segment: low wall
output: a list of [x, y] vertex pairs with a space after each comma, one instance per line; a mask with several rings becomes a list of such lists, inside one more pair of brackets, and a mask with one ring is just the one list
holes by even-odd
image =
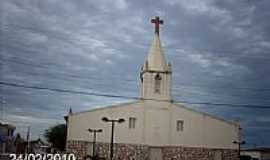
[[[238, 160], [238, 154], [237, 150], [225, 149], [219, 149], [199, 148], [179, 146], [165, 146], [163, 147], [158, 147], [162, 151], [162, 157], [160, 157], [160, 160]], [[146, 145], [126, 144], [114, 144], [114, 160], [151, 160], [150, 153], [151, 147]], [[83, 160], [85, 156], [89, 153], [90, 148], [89, 147], [93, 143], [82, 141], [68, 141], [67, 144], [66, 149], [68, 153], [75, 153], [77, 160]], [[96, 151], [100, 157], [104, 157], [105, 159], [109, 159], [110, 153], [110, 143], [96, 143]]]
[[[114, 144], [114, 159], [119, 160], [147, 160], [148, 158], [149, 151], [149, 147], [143, 145], [123, 144]], [[84, 158], [87, 154], [87, 150], [89, 150], [88, 146], [93, 144], [91, 142], [77, 141], [68, 141], [66, 151], [69, 153], [74, 153], [76, 156], [77, 160], [83, 160]], [[110, 155], [110, 144], [108, 143], [96, 143], [96, 151], [99, 156], [104, 158], [109, 159]], [[92, 147], [91, 150], [91, 154], [89, 155], [92, 155]]]
[[238, 160], [238, 152], [237, 150], [225, 149], [215, 149], [205, 148], [185, 147], [181, 146], [177, 147], [173, 146], [174, 147], [163, 147], [162, 150], [163, 156], [163, 160]]

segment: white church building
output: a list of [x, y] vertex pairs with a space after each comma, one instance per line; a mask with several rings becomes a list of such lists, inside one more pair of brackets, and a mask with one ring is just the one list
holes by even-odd
[[78, 159], [82, 159], [87, 155], [92, 155], [93, 143], [93, 135], [86, 131], [90, 128], [102, 129], [104, 131], [97, 134], [96, 152], [101, 157], [110, 158], [111, 125], [101, 120], [104, 116], [110, 119], [116, 119], [123, 118], [126, 122], [115, 124], [114, 137], [114, 159], [119, 160], [238, 160], [238, 146], [232, 142], [239, 140], [239, 124], [235, 122], [227, 121], [217, 117], [188, 108], [181, 104], [177, 104], [172, 101], [171, 91], [172, 81], [172, 67], [166, 60], [161, 45], [159, 33], [159, 24], [163, 22], [157, 17], [151, 21], [155, 24], [156, 28], [153, 41], [144, 64], [141, 69], [140, 76], [140, 99], [132, 102], [108, 106], [107, 107], [94, 109], [77, 113], [70, 113], [68, 116], [68, 129], [66, 150], [70, 153], [74, 153]]

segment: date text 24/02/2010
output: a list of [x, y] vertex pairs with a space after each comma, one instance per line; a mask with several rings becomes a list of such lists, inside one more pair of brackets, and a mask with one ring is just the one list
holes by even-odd
[[31, 154], [10, 154], [9, 156], [10, 160], [76, 160], [76, 158], [74, 154], [35, 154], [29, 153]]

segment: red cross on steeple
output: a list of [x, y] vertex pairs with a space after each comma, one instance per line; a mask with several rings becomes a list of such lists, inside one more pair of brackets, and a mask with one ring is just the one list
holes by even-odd
[[151, 23], [155, 23], [155, 32], [158, 36], [159, 34], [159, 28], [160, 24], [163, 24], [163, 20], [161, 20], [157, 15], [156, 17], [151, 19]]

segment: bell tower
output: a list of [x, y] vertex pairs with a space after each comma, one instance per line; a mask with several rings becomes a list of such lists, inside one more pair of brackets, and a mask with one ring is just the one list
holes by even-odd
[[167, 63], [162, 49], [160, 40], [159, 31], [160, 24], [163, 24], [163, 20], [160, 20], [158, 16], [153, 19], [151, 19], [151, 22], [155, 24], [155, 31], [154, 38], [151, 45], [148, 55], [145, 61], [143, 66], [141, 67], [140, 78], [140, 96], [142, 99], [149, 100], [153, 99], [154, 100], [160, 100], [171, 101], [171, 76], [172, 72], [170, 63]]

